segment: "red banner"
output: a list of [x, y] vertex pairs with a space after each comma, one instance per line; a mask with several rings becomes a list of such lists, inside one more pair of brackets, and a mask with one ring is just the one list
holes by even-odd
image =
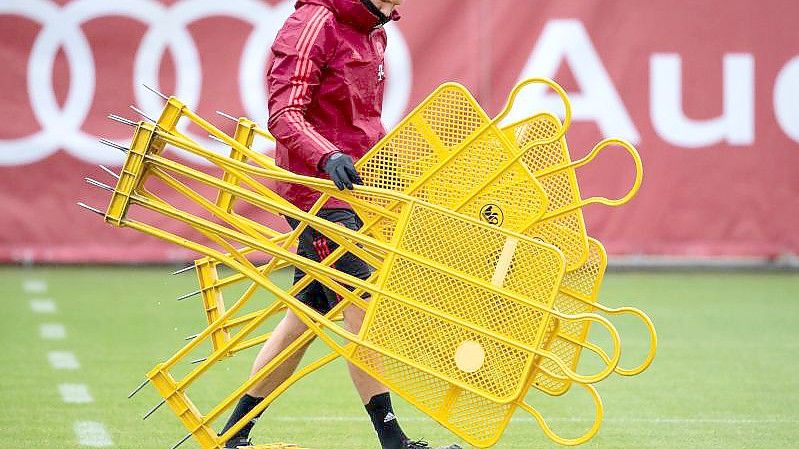
[[[799, 52], [799, 3], [789, 0], [764, 3], [741, 0], [688, 1], [584, 0], [534, 1], [502, 0], [408, 0], [402, 8], [403, 20], [389, 27], [385, 121], [390, 127], [441, 82], [457, 81], [466, 85], [491, 115], [499, 112], [515, 82], [530, 76], [549, 76], [563, 84], [572, 97], [575, 122], [567, 137], [573, 159], [580, 158], [603, 137], [623, 137], [635, 143], [644, 159], [645, 179], [638, 196], [624, 207], [589, 206], [585, 209], [589, 233], [603, 241], [612, 254], [648, 255], [777, 257], [799, 253], [799, 234], [793, 230], [799, 213]], [[111, 113], [135, 117], [127, 106], [134, 103], [147, 114], [157, 115], [162, 102], [141, 85], [152, 85], [181, 98], [202, 115], [212, 118], [216, 109], [266, 122], [265, 68], [272, 38], [293, 7], [293, 1], [219, 0], [166, 1], [48, 0], [0, 1], [0, 242], [0, 262], [161, 262], [193, 259], [193, 254], [133, 231], [116, 230], [74, 205], [79, 200], [103, 209], [109, 196], [82, 183], [84, 176], [103, 178], [97, 163], [118, 168], [123, 156], [97, 143], [97, 138], [129, 139], [130, 129], [105, 119]], [[620, 156], [607, 154], [579, 171], [583, 197], [623, 195], [632, 180], [631, 165]], [[518, 113], [561, 108], [553, 94], [532, 88], [521, 94]]]

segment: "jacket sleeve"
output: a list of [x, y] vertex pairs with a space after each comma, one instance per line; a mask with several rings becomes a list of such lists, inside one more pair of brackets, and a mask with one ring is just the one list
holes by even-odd
[[322, 70], [326, 63], [326, 58], [336, 51], [336, 39], [334, 33], [334, 16], [327, 8], [315, 5], [307, 5], [298, 9], [287, 21], [278, 34], [272, 47], [272, 61], [267, 77], [267, 83], [269, 94], [269, 117], [268, 128], [278, 142], [286, 147], [290, 153], [302, 159], [310, 166], [318, 168], [320, 162], [334, 152], [339, 151], [331, 142], [317, 132], [304, 116], [320, 82]]

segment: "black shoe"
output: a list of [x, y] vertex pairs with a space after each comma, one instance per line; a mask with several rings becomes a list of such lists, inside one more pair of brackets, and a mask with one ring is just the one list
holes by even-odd
[[[423, 440], [414, 441], [410, 440], [405, 440], [403, 443], [402, 449], [433, 449], [429, 444], [429, 443]], [[462, 449], [460, 445], [454, 444], [450, 444], [452, 445], [444, 446], [437, 449]]]
[[245, 447], [250, 446], [253, 444], [251, 440], [245, 437], [233, 437], [225, 443], [225, 449], [235, 449], [241, 446]]

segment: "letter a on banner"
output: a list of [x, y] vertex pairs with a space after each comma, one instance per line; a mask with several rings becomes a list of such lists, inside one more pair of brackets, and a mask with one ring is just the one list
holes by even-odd
[[[571, 19], [548, 21], [519, 79], [534, 77], [554, 78], [562, 62], [566, 63], [573, 74], [580, 88], [580, 93], [570, 93], [573, 106], [573, 121], [595, 121], [605, 137], [619, 136], [635, 144], [639, 142], [640, 136], [591, 41], [582, 21]], [[531, 104], [547, 110], [561, 110], [561, 99], [542, 87], [534, 86], [525, 89], [520, 93], [519, 104]], [[518, 119], [524, 111], [512, 111], [508, 120]]]

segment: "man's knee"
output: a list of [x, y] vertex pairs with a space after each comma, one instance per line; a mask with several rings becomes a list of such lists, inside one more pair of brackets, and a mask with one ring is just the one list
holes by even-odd
[[273, 336], [285, 342], [286, 346], [297, 339], [307, 330], [307, 326], [292, 312], [288, 311], [281, 322], [274, 331]]
[[344, 316], [345, 322], [349, 331], [353, 333], [357, 333], [359, 332], [365, 316], [365, 312], [361, 309], [355, 306], [347, 306], [343, 312]]

